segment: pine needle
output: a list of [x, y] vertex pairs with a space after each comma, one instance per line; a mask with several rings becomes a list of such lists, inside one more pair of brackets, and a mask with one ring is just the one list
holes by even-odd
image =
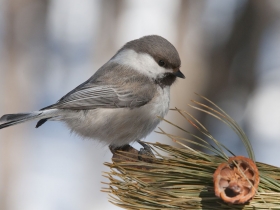
[[[212, 141], [212, 144], [167, 120], [163, 119], [167, 123], [180, 129], [189, 134], [194, 140], [181, 137], [166, 133], [161, 128], [159, 133], [167, 136], [182, 147], [176, 147], [159, 143], [152, 143], [144, 142], [152, 147], [155, 157], [150, 157], [151, 161], [147, 162], [131, 159], [124, 161], [114, 161], [111, 163], [105, 163], [111, 170], [103, 175], [109, 180], [108, 187], [102, 190], [109, 194], [109, 201], [118, 206], [124, 209], [138, 209], [145, 210], [168, 209], [233, 209], [280, 209], [280, 168], [261, 163], [256, 163], [260, 173], [260, 184], [256, 196], [248, 203], [241, 205], [232, 205], [224, 203], [221, 199], [215, 196], [213, 185], [213, 175], [219, 164], [225, 162], [228, 158], [225, 152], [233, 153], [212, 136], [206, 128], [196, 119], [186, 111], [175, 108], [173, 110], [177, 112], [196, 128], [205, 136]], [[206, 113], [222, 121], [235, 131], [242, 141], [247, 151], [249, 158], [254, 159], [254, 155], [251, 144], [245, 134], [235, 121], [216, 105], [205, 97], [201, 97], [215, 107], [213, 108], [196, 101], [192, 101], [198, 106], [189, 105], [195, 109]], [[211, 155], [192, 148], [185, 143], [189, 143], [215, 153]], [[128, 156], [124, 151], [120, 155]]]

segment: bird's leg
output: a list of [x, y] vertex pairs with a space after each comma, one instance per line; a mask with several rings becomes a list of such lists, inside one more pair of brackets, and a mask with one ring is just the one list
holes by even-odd
[[144, 148], [141, 148], [139, 152], [138, 153], [138, 159], [142, 161], [148, 162], [152, 162], [152, 158], [156, 157], [155, 156], [152, 151], [151, 147], [143, 142], [139, 140], [136, 141]]

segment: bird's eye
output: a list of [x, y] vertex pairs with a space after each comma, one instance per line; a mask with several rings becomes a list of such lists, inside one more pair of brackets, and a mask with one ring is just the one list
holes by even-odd
[[166, 63], [162, 60], [159, 60], [158, 64], [160, 65], [158, 66], [164, 66], [165, 64]]

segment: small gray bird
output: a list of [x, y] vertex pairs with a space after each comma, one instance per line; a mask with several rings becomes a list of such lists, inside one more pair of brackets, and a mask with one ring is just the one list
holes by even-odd
[[166, 115], [169, 109], [170, 93], [170, 87], [176, 79], [176, 77], [185, 78], [180, 69], [181, 62], [177, 51], [173, 45], [165, 39], [156, 35], [151, 35], [134, 40], [127, 43], [106, 63], [90, 78], [64, 96], [56, 103], [40, 110], [28, 113], [8, 114], [0, 117], [0, 129], [34, 119], [39, 120], [36, 126], [36, 129], [48, 120], [58, 120], [66, 123], [70, 129], [84, 138], [90, 138], [95, 139], [114, 148], [123, 146], [143, 138], [153, 131], [160, 122], [158, 116], [163, 117]]

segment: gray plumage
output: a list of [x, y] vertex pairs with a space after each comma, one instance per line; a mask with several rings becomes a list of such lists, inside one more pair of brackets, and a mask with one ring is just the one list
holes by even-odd
[[169, 89], [177, 77], [185, 77], [179, 70], [181, 63], [178, 53], [173, 45], [162, 37], [153, 35], [140, 38], [127, 43], [105, 64], [89, 79], [71, 91], [54, 104], [32, 113], [24, 113], [5, 115], [0, 118], [0, 129], [30, 120], [36, 119], [39, 120], [36, 127], [40, 126], [48, 120], [58, 120], [66, 123], [70, 129], [85, 138], [93, 138], [110, 145], [115, 146], [121, 146], [130, 142], [143, 138], [153, 131], [160, 121], [159, 117], [164, 117], [168, 111], [169, 107], [170, 91]]
[[55, 104], [46, 108], [48, 109], [52, 108], [63, 109], [72, 109], [81, 110], [85, 109], [106, 108], [122, 108], [126, 107], [131, 109], [137, 107], [141, 106], [145, 104], [151, 100], [155, 93], [156, 89], [156, 84], [144, 75], [135, 75], [135, 73], [132, 69], [128, 67], [124, 67], [118, 64], [108, 62], [97, 71], [90, 79], [67, 94], [63, 97]]

